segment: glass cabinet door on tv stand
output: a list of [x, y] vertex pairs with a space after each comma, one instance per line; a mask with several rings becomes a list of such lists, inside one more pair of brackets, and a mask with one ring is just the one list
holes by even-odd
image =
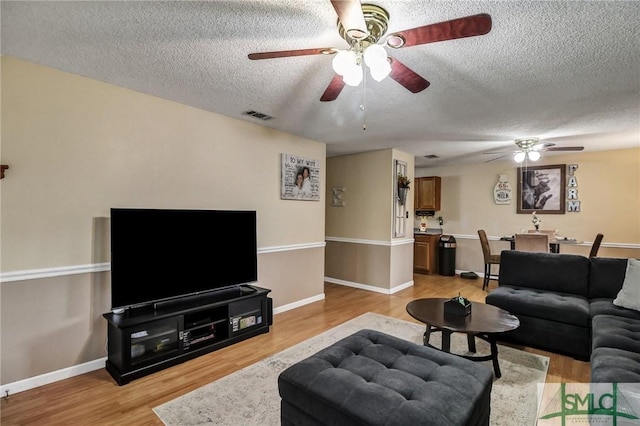
[[182, 340], [180, 336], [181, 323], [180, 318], [169, 318], [171, 319], [144, 324], [143, 326], [134, 327], [131, 331], [127, 331], [127, 337], [130, 341], [131, 351], [130, 365], [132, 366], [148, 364], [158, 357], [164, 357], [173, 353], [179, 353], [182, 349]]

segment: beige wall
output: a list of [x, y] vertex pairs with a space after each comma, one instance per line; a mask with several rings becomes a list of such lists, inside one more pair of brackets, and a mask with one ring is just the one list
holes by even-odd
[[[11, 165], [1, 183], [1, 261], [3, 282], [1, 288], [1, 384], [5, 384], [104, 357], [106, 321], [100, 315], [110, 309], [110, 274], [106, 272], [74, 274], [68, 271], [81, 266], [109, 263], [109, 207], [238, 209], [257, 210], [259, 285], [271, 289], [275, 307], [323, 295], [326, 152], [324, 144], [172, 102], [5, 56], [2, 60], [2, 141], [1, 163]], [[321, 161], [321, 201], [280, 200], [280, 153], [288, 153]], [[43, 278], [28, 278], [32, 272], [41, 274]]]
[[392, 190], [390, 178], [392, 150], [382, 150], [358, 154], [327, 158], [327, 200], [331, 195], [331, 188], [336, 187], [342, 187], [346, 190], [343, 195], [344, 207], [335, 207], [327, 202], [326, 209], [326, 235], [330, 237], [358, 238], [376, 240], [389, 240], [389, 229], [391, 228], [392, 210], [391, 196]]
[[[595, 235], [601, 231], [605, 236], [598, 255], [612, 257], [640, 257], [640, 149], [574, 153], [550, 156], [546, 155], [535, 165], [577, 164], [578, 198], [581, 202], [581, 212], [567, 212], [563, 215], [551, 214], [541, 215], [543, 229], [557, 229], [560, 234], [582, 240], [586, 244], [579, 246], [561, 246], [561, 252], [587, 255]], [[438, 175], [442, 177], [442, 210], [435, 215], [445, 218], [444, 233], [457, 236], [456, 270], [483, 272], [482, 255], [477, 235], [477, 229], [484, 229], [490, 237], [493, 251], [508, 249], [510, 244], [496, 240], [501, 236], [510, 235], [523, 229], [533, 228], [530, 214], [517, 214], [515, 199], [517, 165], [511, 159], [471, 165], [416, 169], [416, 176]], [[514, 199], [510, 205], [496, 205], [493, 200], [493, 190], [500, 174], [507, 174], [514, 191]], [[437, 227], [437, 221], [429, 218], [430, 226]]]
[[[108, 217], [111, 206], [242, 209], [258, 209], [258, 246], [263, 247], [323, 240], [324, 190], [321, 202], [298, 202], [279, 199], [281, 152], [320, 159], [323, 176], [325, 172], [325, 145], [270, 129], [73, 75], [3, 57], [2, 62], [2, 160], [11, 167], [2, 183], [2, 200], [11, 200], [2, 206], [2, 243], [11, 249], [3, 252], [2, 271], [8, 271], [108, 261], [108, 253], [101, 253], [101, 259], [93, 259], [92, 218]], [[287, 223], [288, 227], [272, 226], [277, 223]], [[305, 226], [311, 221], [319, 226]]]
[[[413, 225], [411, 217], [406, 222], [407, 231], [405, 236], [394, 237], [394, 188], [396, 184], [394, 160], [406, 162], [409, 178], [413, 181], [414, 160], [410, 155], [394, 149], [390, 149], [328, 158], [327, 163], [326, 251], [325, 272], [327, 281], [388, 293], [394, 292], [413, 283], [412, 272], [413, 266]], [[345, 191], [343, 196], [344, 206], [336, 207], [331, 205], [331, 191], [332, 187], [343, 187]], [[413, 212], [413, 197], [411, 193], [407, 198], [407, 211]]]

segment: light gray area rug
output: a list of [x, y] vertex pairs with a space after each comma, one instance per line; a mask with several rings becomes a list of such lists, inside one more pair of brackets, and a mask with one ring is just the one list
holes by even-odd
[[[425, 326], [373, 313], [366, 313], [283, 351], [157, 407], [153, 410], [167, 426], [199, 425], [258, 426], [280, 425], [280, 399], [277, 386], [278, 375], [289, 366], [346, 337], [363, 328], [373, 329], [421, 344]], [[494, 379], [491, 402], [491, 425], [535, 425], [537, 417], [539, 385], [544, 384], [550, 358], [528, 353], [499, 344], [498, 349], [502, 378]], [[466, 334], [454, 333], [451, 340], [452, 352], [463, 354], [467, 351]], [[476, 338], [478, 354], [489, 354], [489, 345]], [[433, 333], [429, 342], [440, 347], [440, 333]], [[492, 362], [482, 362], [488, 369], [493, 369]]]

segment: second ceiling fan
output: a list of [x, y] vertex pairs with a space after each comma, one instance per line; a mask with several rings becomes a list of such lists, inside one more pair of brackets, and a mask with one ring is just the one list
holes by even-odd
[[526, 159], [533, 161], [540, 159], [540, 152], [549, 151], [581, 151], [585, 148], [581, 146], [574, 146], [556, 147], [554, 143], [540, 142], [538, 138], [532, 137], [528, 138], [519, 138], [514, 141], [518, 149], [511, 151], [507, 151], [501, 150], [484, 152], [484, 154], [491, 154], [489, 155], [502, 154], [497, 157], [484, 162], [491, 162], [506, 157], [510, 152], [513, 156], [513, 158], [517, 163], [521, 163]]
[[332, 47], [252, 53], [248, 55], [248, 59], [255, 60], [320, 54], [334, 55], [333, 66], [336, 73], [321, 97], [320, 101], [332, 101], [336, 99], [346, 84], [357, 86], [362, 79], [364, 64], [370, 69], [373, 78], [379, 81], [388, 76], [413, 93], [417, 93], [427, 88], [431, 83], [395, 58], [388, 56], [384, 47], [397, 49], [430, 43], [487, 34], [491, 30], [492, 24], [491, 17], [487, 14], [480, 14], [422, 26], [393, 33], [387, 36], [383, 44], [377, 44], [386, 33], [390, 16], [385, 9], [373, 4], [361, 4], [359, 0], [330, 0], [338, 16], [338, 33], [349, 45], [348, 49], [342, 50]]

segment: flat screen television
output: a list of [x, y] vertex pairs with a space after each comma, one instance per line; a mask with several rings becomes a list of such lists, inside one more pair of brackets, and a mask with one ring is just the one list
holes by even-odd
[[131, 308], [198, 294], [211, 292], [257, 281], [256, 211], [204, 210], [111, 208], [111, 299], [112, 309]]

